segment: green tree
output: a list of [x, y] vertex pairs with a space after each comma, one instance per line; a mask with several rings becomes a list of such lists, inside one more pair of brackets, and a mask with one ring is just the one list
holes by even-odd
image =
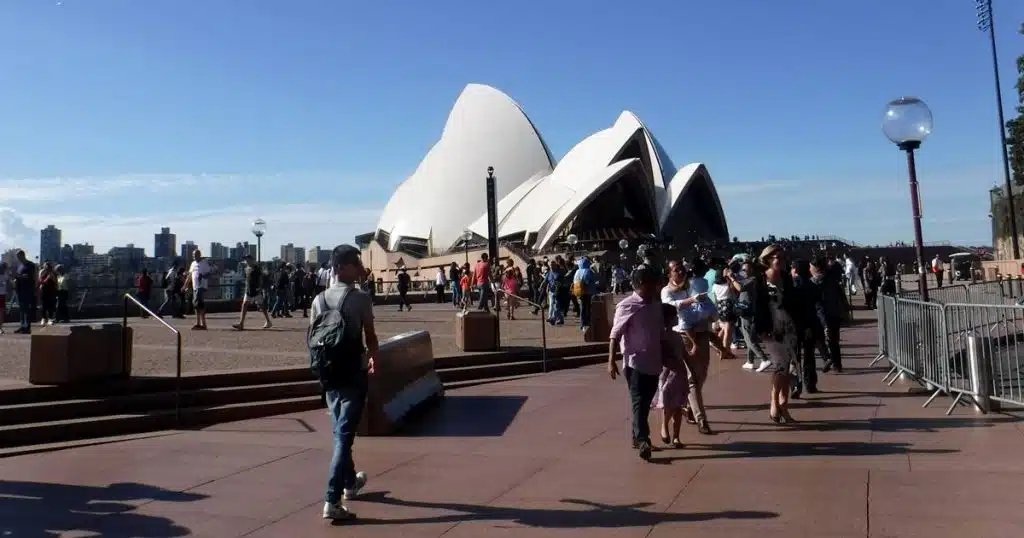
[[[1014, 180], [1017, 185], [1024, 185], [1024, 55], [1017, 57], [1017, 67], [1018, 77], [1015, 85], [1018, 95], [1017, 117], [1008, 121], [1006, 125], [1007, 131], [1007, 141], [1010, 164]], [[1024, 36], [1024, 24], [1022, 24], [1019, 33]]]

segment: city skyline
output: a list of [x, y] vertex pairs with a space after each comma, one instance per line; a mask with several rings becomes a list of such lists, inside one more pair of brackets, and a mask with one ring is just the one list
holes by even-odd
[[82, 252], [88, 255], [106, 255], [117, 256], [119, 250], [131, 250], [141, 252], [141, 257], [148, 259], [190, 259], [194, 250], [199, 249], [207, 259], [239, 260], [245, 255], [260, 256], [263, 261], [279, 260], [288, 263], [322, 262], [324, 251], [329, 252], [332, 247], [323, 247], [319, 245], [307, 247], [290, 242], [280, 246], [280, 255], [268, 254], [265, 250], [261, 253], [257, 249], [257, 243], [248, 241], [237, 241], [232, 245], [214, 241], [209, 244], [209, 249], [189, 238], [182, 242], [179, 250], [176, 240], [177, 235], [168, 226], [161, 227], [160, 232], [154, 235], [153, 249], [131, 243], [112, 246], [108, 249], [97, 249], [95, 245], [88, 242], [78, 243], [61, 243], [63, 231], [51, 224], [39, 231], [39, 254], [34, 254], [30, 249], [22, 247], [10, 247], [24, 250], [30, 259], [57, 262], [70, 253]]
[[[627, 108], [637, 114], [679, 162], [703, 162], [711, 169], [733, 236], [833, 234], [867, 245], [911, 239], [905, 160], [879, 129], [885, 103], [904, 94], [923, 97], [935, 115], [935, 131], [918, 153], [926, 241], [989, 243], [988, 188], [1003, 183], [988, 42], [975, 26], [974, 4], [966, 1], [841, 2], [824, 11], [812, 0], [770, 4], [753, 0], [736, 0], [728, 4], [655, 1], [643, 28], [596, 37], [595, 30], [623, 25], [617, 4], [573, 0], [534, 12], [456, 0], [441, 7], [413, 3], [398, 10], [373, 3], [351, 6], [318, 0], [298, 5], [265, 3], [242, 10], [221, 3], [165, 6], [125, 2], [101, 9], [91, 2], [3, 2], [0, 11], [11, 47], [0, 49], [0, 63], [10, 75], [0, 90], [0, 247], [38, 251], [38, 230], [51, 223], [64, 231], [64, 243], [91, 242], [100, 250], [130, 243], [146, 245], [163, 225], [200, 245], [248, 240], [252, 219], [266, 219], [265, 252], [278, 252], [282, 244], [333, 246], [372, 230], [386, 201], [430, 148], [458, 91], [468, 83], [492, 84], [517, 97], [559, 160], [575, 142], [606, 126], [609, 116]], [[1024, 3], [999, 0], [993, 4], [1007, 114], [1014, 117], [1016, 61], [1024, 46], [1017, 30], [1024, 17]], [[181, 36], [196, 33], [196, 19], [218, 30], [182, 44]], [[683, 24], [687, 29], [688, 48], [677, 37]]]

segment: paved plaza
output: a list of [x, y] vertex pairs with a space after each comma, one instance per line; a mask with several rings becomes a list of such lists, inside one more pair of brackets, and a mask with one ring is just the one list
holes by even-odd
[[847, 372], [822, 376], [819, 393], [795, 404], [792, 413], [801, 423], [787, 428], [768, 423], [768, 379], [740, 369], [738, 361], [716, 361], [705, 393], [715, 437], [684, 429], [684, 449], [656, 451], [653, 464], [642, 463], [629, 447], [627, 399], [625, 384], [611, 381], [600, 366], [450, 391], [444, 402], [399, 437], [357, 439], [356, 461], [372, 477], [363, 497], [350, 503], [361, 519], [337, 528], [319, 519], [331, 440], [329, 418], [321, 411], [224, 424], [199, 431], [169, 432], [135, 440], [0, 460], [0, 536], [207, 537], [367, 536], [444, 537], [516, 536], [663, 537], [883, 537], [1024, 536], [1024, 516], [1013, 493], [1024, 478], [1024, 430], [1016, 418], [1005, 414], [981, 416], [964, 407], [945, 417], [946, 397], [923, 410], [924, 397], [899, 384], [889, 388], [880, 382], [884, 369], [867, 367], [876, 350], [874, 323], [864, 320], [844, 333]]
[[[263, 318], [258, 312], [250, 312], [247, 318], [247, 329], [242, 333], [231, 328], [238, 319], [238, 314], [210, 314], [208, 320], [209, 331], [191, 331], [195, 318], [183, 320], [164, 318], [183, 333], [183, 372], [190, 373], [257, 368], [308, 366], [308, 355], [305, 345], [305, 332], [310, 320], [300, 317], [272, 319], [274, 326], [267, 330], [262, 330]], [[380, 305], [375, 307], [378, 335], [383, 339], [412, 330], [428, 330], [431, 334], [435, 356], [456, 354], [454, 331], [456, 310], [449, 304], [415, 304], [412, 311], [399, 312], [394, 305]], [[133, 375], [166, 375], [174, 372], [175, 342], [173, 334], [156, 320], [134, 318], [128, 321], [134, 329]], [[9, 334], [15, 327], [8, 324], [9, 333], [0, 337], [0, 379], [27, 381], [29, 365], [30, 340], [29, 336]], [[539, 347], [542, 341], [541, 320], [526, 309], [520, 309], [514, 321], [501, 320], [501, 336], [503, 347]], [[558, 327], [546, 326], [549, 346], [577, 344], [584, 340], [575, 323], [577, 318], [570, 316], [566, 326]], [[121, 319], [77, 320], [76, 323], [120, 323]], [[34, 327], [36, 333], [51, 329]]]

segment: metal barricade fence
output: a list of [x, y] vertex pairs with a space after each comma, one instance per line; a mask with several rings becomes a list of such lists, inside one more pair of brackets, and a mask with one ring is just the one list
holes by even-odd
[[949, 301], [966, 304], [990, 304], [994, 305], [1007, 304], [1013, 304], [1017, 298], [1021, 297], [1020, 288], [1020, 281], [1008, 280], [991, 281], [979, 282], [968, 285], [968, 290], [969, 296], [967, 300], [961, 301]]
[[961, 397], [966, 394], [972, 397], [983, 409], [988, 410], [990, 399], [1001, 403], [1024, 404], [1024, 389], [1021, 376], [1022, 356], [1024, 352], [1024, 308], [1012, 305], [979, 305], [954, 304], [945, 306], [947, 327], [951, 338], [956, 340], [956, 353], [950, 356], [950, 389]]
[[974, 291], [970, 299], [997, 298], [1005, 304], [981, 304], [924, 302], [900, 297], [884, 296], [879, 298], [880, 306], [878, 311], [879, 353], [872, 365], [885, 358], [892, 366], [883, 379], [891, 386], [902, 373], [934, 391], [923, 406], [928, 407], [940, 393], [953, 396], [954, 400], [947, 411], [948, 416], [966, 395], [983, 411], [988, 412], [991, 402], [1024, 405], [1024, 383], [1021, 368], [1024, 363], [1024, 307], [1006, 304], [1007, 297], [995, 296], [999, 287], [987, 286]]

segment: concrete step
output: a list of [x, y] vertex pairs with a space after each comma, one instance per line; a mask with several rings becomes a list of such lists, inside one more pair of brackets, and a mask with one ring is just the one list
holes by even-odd
[[[0, 450], [29, 445], [39, 445], [94, 438], [98, 438], [174, 429], [176, 425], [176, 418], [173, 409], [148, 413], [136, 413], [77, 418], [53, 421], [0, 426]], [[318, 396], [230, 404], [217, 406], [185, 408], [181, 410], [181, 428], [192, 428], [227, 422], [313, 410], [321, 407], [321, 400]]]
[[[0, 405], [0, 457], [19, 452], [12, 448], [52, 444], [57, 449], [68, 446], [69, 442], [209, 425], [317, 409], [322, 407], [318, 383], [305, 368], [263, 371], [251, 376], [235, 373], [219, 378], [227, 381], [225, 386], [209, 386], [216, 377], [206, 376], [181, 385], [189, 388], [181, 393], [181, 422], [176, 421], [174, 390], [163, 381], [141, 387], [158, 389], [152, 392], [120, 394], [106, 397], [76, 398], [65, 397], [54, 400]], [[541, 374], [544, 368], [540, 361], [515, 361], [444, 368], [437, 371], [445, 386], [459, 387], [491, 380], [516, 378]], [[553, 371], [601, 363], [607, 358], [602, 352], [548, 359], [547, 370]], [[264, 382], [238, 386], [242, 380]]]
[[[174, 391], [157, 392], [88, 399], [49, 401], [3, 406], [0, 410], [0, 426], [41, 422], [51, 422], [74, 418], [143, 413], [174, 409], [176, 400]], [[245, 386], [217, 387], [182, 391], [180, 404], [182, 408], [226, 405], [236, 403], [254, 402], [320, 395], [320, 386], [316, 380], [307, 380]]]

